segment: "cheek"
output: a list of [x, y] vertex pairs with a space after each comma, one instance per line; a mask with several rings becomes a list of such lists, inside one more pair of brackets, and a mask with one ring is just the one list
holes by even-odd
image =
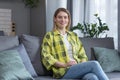
[[65, 19], [66, 22], [69, 22], [69, 19]]
[[69, 20], [66, 20], [67, 25], [69, 22]]
[[54, 18], [54, 22], [57, 23], [59, 20], [56, 18]]
[[69, 22], [69, 20], [66, 20], [66, 22]]
[[56, 23], [60, 21], [59, 19], [54, 19], [54, 23], [55, 21]]

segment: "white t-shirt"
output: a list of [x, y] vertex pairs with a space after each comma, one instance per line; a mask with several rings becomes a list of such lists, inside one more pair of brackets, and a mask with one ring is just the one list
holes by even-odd
[[72, 46], [67, 39], [67, 34], [62, 35], [61, 33], [62, 37], [63, 35], [63, 40], [67, 49], [69, 57], [70, 57], [70, 60], [74, 60], [72, 53]]

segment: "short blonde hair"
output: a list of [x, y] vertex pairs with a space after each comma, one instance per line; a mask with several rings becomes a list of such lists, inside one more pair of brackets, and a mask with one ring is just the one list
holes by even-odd
[[58, 8], [55, 12], [53, 18], [53, 26], [54, 24], [53, 30], [56, 30], [57, 28], [56, 24], [54, 20], [58, 14], [58, 13], [62, 11], [66, 13], [67, 13], [69, 21], [67, 27], [66, 25], [66, 30], [69, 30], [71, 23], [71, 17], [70, 13], [67, 9], [63, 8]]

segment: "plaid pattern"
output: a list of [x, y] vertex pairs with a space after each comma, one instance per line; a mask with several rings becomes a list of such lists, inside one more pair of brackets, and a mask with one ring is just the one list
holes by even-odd
[[[68, 68], [57, 68], [53, 66], [55, 63], [55, 62], [59, 61], [64, 63], [69, 62], [70, 58], [69, 60], [68, 52], [66, 48], [64, 43], [63, 42], [63, 38], [57, 30], [53, 32], [50, 32], [46, 33], [46, 34], [43, 40], [42, 47], [42, 54], [41, 52], [42, 57], [42, 61], [44, 65], [48, 70], [52, 70], [53, 72], [53, 77], [58, 78], [62, 77], [65, 73], [67, 69]], [[81, 60], [85, 60], [87, 61], [88, 59], [85, 53], [85, 51], [81, 42], [76, 34], [72, 32], [68, 31], [67, 30], [68, 40], [72, 46], [73, 52], [73, 56], [75, 60], [79, 63], [83, 61]]]

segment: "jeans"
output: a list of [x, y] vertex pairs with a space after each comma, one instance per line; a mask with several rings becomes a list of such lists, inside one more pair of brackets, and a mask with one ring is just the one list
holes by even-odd
[[97, 61], [89, 61], [81, 63], [71, 66], [62, 78], [65, 79], [75, 79], [90, 80], [110, 80], [108, 78], [104, 72], [100, 65]]

